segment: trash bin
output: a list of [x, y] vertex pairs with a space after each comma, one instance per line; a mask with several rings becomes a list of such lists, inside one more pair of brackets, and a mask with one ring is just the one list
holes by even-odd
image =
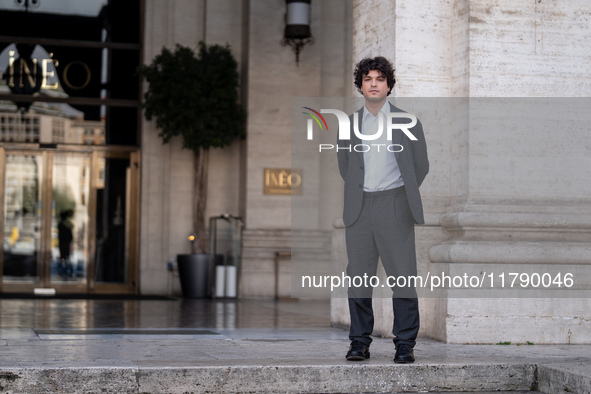
[[212, 282], [213, 278], [214, 259], [212, 254], [186, 254], [177, 256], [178, 269], [182, 292], [185, 298], [207, 298], [211, 297]]

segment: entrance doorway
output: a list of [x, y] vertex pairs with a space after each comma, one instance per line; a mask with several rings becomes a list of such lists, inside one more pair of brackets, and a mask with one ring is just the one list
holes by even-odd
[[27, 150], [0, 146], [0, 182], [4, 191], [0, 196], [0, 204], [3, 208], [0, 214], [0, 234], [3, 241], [3, 249], [0, 255], [1, 292], [31, 292], [39, 288], [48, 288], [60, 293], [137, 293], [137, 284], [139, 152], [136, 148], [100, 147], [85, 148], [81, 147]]
[[0, 1], [0, 148], [0, 238], [3, 242], [0, 257], [0, 292], [27, 293], [39, 288], [55, 289], [56, 293], [89, 293], [134, 294], [138, 292], [138, 253], [140, 129], [141, 114], [140, 109], [141, 88], [136, 71], [142, 57], [143, 18], [144, 0], [88, 0], [69, 2], [68, 8], [55, 1]]

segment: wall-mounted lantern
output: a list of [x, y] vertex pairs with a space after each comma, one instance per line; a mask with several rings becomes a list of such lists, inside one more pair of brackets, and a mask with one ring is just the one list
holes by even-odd
[[24, 7], [26, 12], [30, 10], [30, 9], [34, 9], [39, 7], [40, 3], [40, 0], [14, 0], [16, 5], [20, 7]]
[[284, 33], [284, 37], [281, 42], [281, 45], [286, 46], [288, 45], [292, 47], [296, 55], [296, 64], [299, 64], [299, 56], [300, 52], [305, 45], [308, 44], [312, 45], [315, 41], [311, 34], [310, 26], [311, 14], [311, 0], [286, 0], [287, 11], [286, 14], [286, 24]]

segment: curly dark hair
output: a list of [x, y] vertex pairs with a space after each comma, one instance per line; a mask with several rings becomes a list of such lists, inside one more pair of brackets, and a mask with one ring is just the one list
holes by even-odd
[[390, 95], [391, 91], [395, 84], [395, 79], [394, 74], [395, 70], [391, 62], [383, 57], [379, 56], [374, 58], [366, 58], [362, 60], [356, 65], [354, 73], [354, 83], [360, 93], [361, 93], [362, 79], [366, 75], [373, 70], [377, 70], [387, 78], [387, 83], [390, 89], [386, 95]]

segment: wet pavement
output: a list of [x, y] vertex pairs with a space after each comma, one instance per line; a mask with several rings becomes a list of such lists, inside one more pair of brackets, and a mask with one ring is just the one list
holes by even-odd
[[328, 301], [212, 300], [177, 299], [168, 301], [108, 300], [0, 300], [0, 391], [15, 393], [55, 392], [72, 393], [112, 392], [117, 393], [264, 392], [394, 392], [521, 391], [535, 389], [548, 393], [561, 392], [591, 392], [591, 345], [563, 345], [557, 346], [449, 345], [421, 337], [415, 349], [416, 363], [411, 365], [394, 364], [392, 360], [394, 349], [390, 338], [375, 338], [371, 348], [371, 358], [363, 362], [348, 362], [343, 358], [348, 346], [347, 331], [330, 327], [330, 306]]
[[308, 302], [290, 301], [277, 302], [270, 300], [232, 300], [184, 299], [183, 298], [159, 301], [149, 300], [64, 300], [57, 299], [35, 300], [0, 299], [0, 329], [5, 328], [227, 328], [273, 328], [330, 327], [330, 307], [328, 299]]

